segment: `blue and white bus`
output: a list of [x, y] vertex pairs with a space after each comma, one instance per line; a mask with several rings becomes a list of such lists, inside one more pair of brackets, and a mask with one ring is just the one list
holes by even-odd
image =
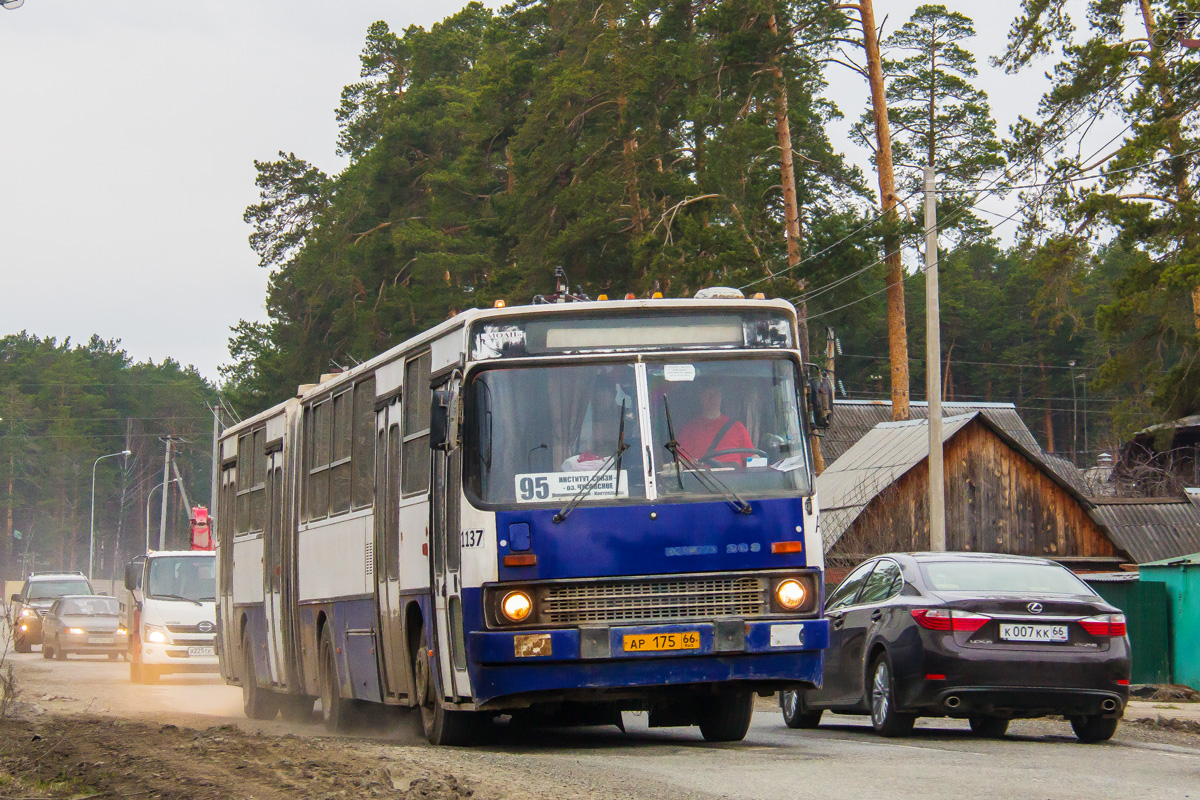
[[565, 724], [621, 724], [622, 710], [645, 710], [650, 726], [698, 725], [708, 741], [740, 741], [749, 727], [754, 695], [819, 685], [829, 625], [822, 616], [823, 560], [809, 441], [815, 419], [792, 306], [781, 300], [711, 299], [703, 292], [695, 299], [562, 302], [466, 311], [350, 370], [301, 387], [296, 396], [225, 431], [218, 445], [217, 551], [219, 652], [224, 679], [241, 686], [248, 716], [308, 718], [319, 698], [325, 725], [338, 730], [366, 703], [419, 707], [425, 735], [434, 743], [467, 743], [499, 714]]

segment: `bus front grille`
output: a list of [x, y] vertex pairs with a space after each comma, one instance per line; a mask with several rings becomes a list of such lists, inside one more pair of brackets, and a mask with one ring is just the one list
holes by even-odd
[[612, 623], [675, 620], [729, 616], [747, 617], [768, 613], [766, 581], [759, 577], [734, 577], [602, 582], [554, 585], [546, 588], [540, 598], [540, 617], [544, 624]]

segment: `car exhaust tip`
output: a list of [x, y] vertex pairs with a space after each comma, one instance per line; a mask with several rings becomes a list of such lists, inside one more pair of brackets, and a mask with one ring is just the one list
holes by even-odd
[[947, 708], [953, 709], [958, 708], [961, 704], [961, 700], [958, 696], [952, 695], [945, 699], [944, 703]]
[[1118, 705], [1116, 701], [1110, 698], [1102, 701], [1101, 707], [1104, 711], [1109, 712], [1115, 711]]

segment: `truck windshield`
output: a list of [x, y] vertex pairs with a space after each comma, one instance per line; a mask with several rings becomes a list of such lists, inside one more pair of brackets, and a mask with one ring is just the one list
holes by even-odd
[[741, 496], [805, 493], [809, 490], [808, 452], [800, 417], [795, 365], [787, 359], [737, 359], [648, 363], [647, 373], [658, 495], [711, 495], [712, 487], [707, 475]]
[[216, 560], [212, 557], [181, 556], [154, 558], [149, 559], [149, 570], [146, 585], [146, 596], [151, 598], [170, 599], [183, 599], [195, 602], [215, 601], [215, 584], [214, 565]]
[[[638, 434], [635, 371], [632, 364], [501, 368], [477, 373], [466, 388], [465, 447], [465, 475], [468, 492], [487, 504], [563, 503], [574, 497], [603, 467], [603, 473], [590, 488], [584, 501], [622, 501], [645, 497], [641, 447], [637, 445]], [[622, 430], [628, 448], [621, 457], [619, 474], [615, 455]]]

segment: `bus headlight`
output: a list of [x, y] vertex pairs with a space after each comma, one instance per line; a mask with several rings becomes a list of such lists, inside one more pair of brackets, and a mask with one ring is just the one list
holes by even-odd
[[780, 607], [789, 611], [794, 611], [803, 606], [807, 597], [807, 590], [799, 580], [793, 578], [789, 578], [779, 582], [775, 588], [775, 594], [776, 600]]
[[529, 595], [522, 591], [513, 591], [505, 595], [500, 606], [503, 614], [510, 622], [521, 622], [529, 617], [533, 609], [533, 605]]

